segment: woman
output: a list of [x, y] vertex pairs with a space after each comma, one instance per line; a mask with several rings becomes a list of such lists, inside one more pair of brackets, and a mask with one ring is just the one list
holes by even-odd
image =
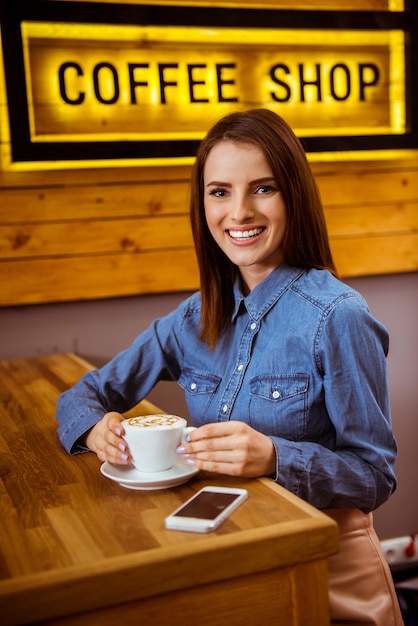
[[370, 512], [386, 501], [396, 487], [394, 469], [396, 446], [391, 429], [386, 366], [388, 338], [385, 328], [372, 317], [363, 298], [336, 278], [320, 198], [302, 146], [288, 125], [270, 110], [253, 110], [227, 116], [214, 125], [200, 145], [191, 179], [191, 219], [202, 288], [164, 318], [155, 321], [133, 344], [99, 371], [88, 372], [76, 386], [60, 397], [57, 415], [61, 440], [69, 454], [91, 449], [104, 462], [127, 464], [130, 460], [121, 425], [122, 413], [144, 398], [159, 380], [175, 379], [184, 389], [192, 422], [198, 427], [178, 450], [190, 463], [203, 470], [247, 477], [268, 476], [335, 519], [341, 532], [340, 553], [329, 560], [331, 618], [336, 623], [387, 626], [402, 624], [390, 574], [382, 556]]

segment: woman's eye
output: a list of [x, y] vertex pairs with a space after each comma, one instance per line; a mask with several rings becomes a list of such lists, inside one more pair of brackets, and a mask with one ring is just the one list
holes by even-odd
[[267, 193], [273, 192], [275, 189], [273, 186], [269, 185], [262, 185], [256, 189], [256, 193], [266, 194]]
[[224, 197], [226, 192], [225, 191], [224, 189], [213, 189], [210, 193], [210, 195], [217, 197]]

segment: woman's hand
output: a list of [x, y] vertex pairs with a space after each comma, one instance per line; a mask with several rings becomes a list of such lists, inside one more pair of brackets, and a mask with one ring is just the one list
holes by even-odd
[[229, 421], [227, 422], [213, 423], [204, 425], [192, 431], [189, 436], [189, 442], [181, 445], [178, 450], [189, 462], [202, 470], [236, 476], [249, 477], [269, 476], [275, 473], [276, 465], [276, 454], [272, 440], [267, 436], [253, 429], [248, 425], [238, 421]]
[[85, 443], [87, 447], [95, 453], [101, 461], [106, 461], [110, 463], [126, 465], [130, 463], [131, 459], [130, 453], [127, 445], [125, 441], [122, 437], [124, 431], [121, 423], [124, 418], [124, 416], [116, 412], [109, 412], [98, 422], [90, 429], [85, 438]]

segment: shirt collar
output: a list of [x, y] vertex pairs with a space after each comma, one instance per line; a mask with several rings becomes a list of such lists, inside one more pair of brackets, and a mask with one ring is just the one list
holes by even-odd
[[259, 284], [245, 297], [242, 295], [239, 276], [236, 277], [233, 288], [235, 305], [232, 317], [232, 322], [238, 314], [240, 306], [243, 303], [251, 317], [256, 320], [260, 319], [277, 301], [295, 280], [296, 280], [306, 271], [302, 269], [291, 267], [284, 263], [277, 267]]

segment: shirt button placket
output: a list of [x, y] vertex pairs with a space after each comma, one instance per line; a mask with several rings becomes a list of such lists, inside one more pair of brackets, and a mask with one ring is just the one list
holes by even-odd
[[235, 370], [232, 370], [232, 374], [223, 397], [224, 403], [220, 405], [221, 407], [220, 411], [224, 419], [229, 417], [237, 394], [241, 384], [245, 368], [245, 363], [249, 362], [252, 339], [258, 328], [258, 324], [253, 320], [247, 327], [242, 339], [239, 352], [238, 361]]

